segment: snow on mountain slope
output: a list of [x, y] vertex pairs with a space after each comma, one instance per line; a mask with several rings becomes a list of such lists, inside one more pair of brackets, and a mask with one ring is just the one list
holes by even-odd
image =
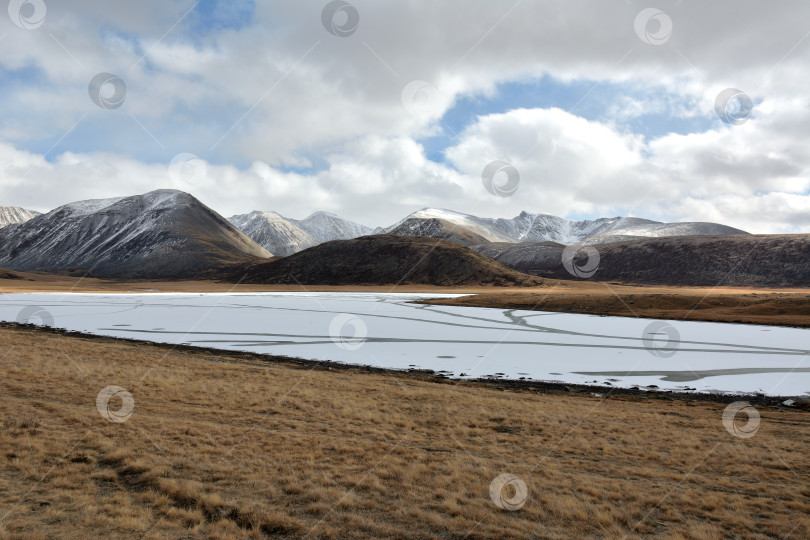
[[428, 236], [452, 240], [465, 245], [473, 245], [485, 242], [542, 242], [549, 241], [567, 244], [579, 242], [606, 243], [619, 241], [634, 237], [652, 237], [720, 234], [748, 234], [743, 231], [715, 223], [664, 223], [633, 217], [602, 218], [594, 220], [570, 220], [546, 214], [531, 214], [523, 211], [513, 219], [497, 219], [483, 218], [442, 209], [425, 208], [411, 214], [402, 220], [384, 230], [385, 233], [418, 236]]
[[197, 275], [216, 266], [265, 258], [271, 255], [217, 214], [189, 194], [174, 190], [158, 190], [142, 195], [122, 198], [84, 201], [68, 204], [25, 222], [0, 229], [0, 266], [18, 270], [53, 270], [60, 271], [80, 269], [102, 277], [183, 277]]
[[[425, 208], [411, 214], [402, 220], [389, 227], [383, 229], [382, 233], [412, 236], [428, 236], [447, 239], [458, 242], [452, 236], [462, 236], [466, 242], [468, 236], [476, 238], [472, 243], [477, 243], [481, 240], [492, 242], [513, 241], [509, 233], [496, 224], [499, 220], [482, 218], [445, 209]], [[423, 226], [426, 222], [430, 226]]]
[[290, 220], [297, 224], [319, 243], [335, 240], [347, 240], [370, 234], [374, 231], [371, 228], [351, 221], [345, 220], [333, 214], [326, 212], [317, 212], [302, 220]]
[[570, 220], [546, 214], [534, 214], [522, 212], [513, 219], [495, 218], [484, 218], [440, 208], [424, 208], [407, 216], [389, 227], [374, 229], [345, 220], [326, 212], [317, 212], [302, 220], [286, 218], [274, 212], [253, 212], [228, 218], [231, 222], [255, 241], [277, 255], [286, 256], [327, 241], [347, 239], [378, 233], [446, 239], [465, 246], [471, 246], [489, 242], [506, 242], [510, 243], [551, 241], [566, 244], [587, 241], [594, 243], [609, 243], [637, 237], [716, 234], [746, 234], [739, 230], [713, 223], [662, 223], [634, 217], [601, 218], [594, 220]]
[[255, 242], [277, 256], [287, 256], [312, 246], [318, 243], [311, 235], [293, 222], [274, 212], [265, 212], [255, 211], [248, 214], [233, 216], [227, 219]]
[[317, 212], [302, 220], [286, 218], [274, 212], [255, 211], [248, 214], [233, 216], [228, 220], [257, 243], [277, 255], [286, 256], [327, 241], [352, 239], [374, 232], [371, 228], [346, 220], [326, 212]]
[[123, 199], [123, 197], [115, 197], [117, 198], [99, 199], [94, 199], [72, 202], [62, 206], [61, 208], [75, 216], [88, 215], [92, 213], [97, 212]]
[[659, 237], [680, 236], [705, 235], [748, 234], [744, 231], [716, 223], [694, 222], [670, 223], [649, 222], [631, 226], [624, 224], [619, 224], [614, 228], [609, 231], [610, 235], [618, 236], [622, 235], [640, 237]]
[[39, 212], [25, 209], [18, 207], [8, 206], [10, 207], [0, 207], [0, 228], [13, 224], [27, 221], [40, 214]]

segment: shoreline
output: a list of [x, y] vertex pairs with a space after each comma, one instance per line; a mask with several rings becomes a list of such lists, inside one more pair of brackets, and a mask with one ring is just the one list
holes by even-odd
[[[265, 367], [272, 365], [280, 365], [325, 371], [332, 370], [362, 374], [384, 374], [393, 376], [406, 377], [438, 384], [486, 388], [535, 394], [555, 394], [603, 399], [618, 398], [630, 401], [648, 399], [667, 401], [700, 402], [726, 404], [738, 401], [747, 401], [753, 406], [810, 412], [810, 396], [782, 395], [776, 396], [757, 393], [700, 392], [634, 387], [628, 388], [615, 386], [595, 385], [536, 380], [527, 380], [496, 378], [453, 378], [428, 369], [399, 369], [286, 356], [220, 349], [207, 347], [162, 343], [146, 340], [103, 336], [89, 333], [22, 323], [0, 321], [0, 330], [20, 330], [38, 334], [45, 334], [76, 338], [102, 343], [123, 343], [170, 352], [190, 354], [207, 361]], [[798, 406], [784, 407], [783, 402], [790, 399], [796, 401]]]
[[103, 280], [95, 278], [78, 278], [49, 274], [25, 274], [23, 279], [0, 279], [0, 293], [19, 293], [74, 292], [108, 294], [195, 293], [322, 292], [457, 294], [458, 298], [430, 298], [418, 301], [425, 304], [527, 310], [682, 321], [716, 322], [800, 328], [810, 328], [810, 288], [714, 287], [663, 286], [581, 281], [549, 281], [543, 286], [525, 287], [399, 285], [362, 285], [342, 286], [237, 284], [205, 280], [165, 281], [133, 280]]

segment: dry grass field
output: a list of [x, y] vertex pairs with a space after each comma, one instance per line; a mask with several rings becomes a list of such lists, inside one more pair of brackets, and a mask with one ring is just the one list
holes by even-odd
[[550, 287], [546, 290], [523, 290], [518, 292], [505, 289], [483, 292], [459, 298], [432, 300], [426, 303], [437, 304], [578, 313], [677, 320], [726, 322], [803, 327], [810, 328], [810, 289], [782, 289], [715, 287], [660, 287], [632, 286], [601, 283], [580, 283], [570, 282], [564, 286]]
[[[478, 383], [459, 383], [399, 374], [328, 369], [303, 363], [280, 362], [207, 351], [173, 350], [167, 346], [60, 335], [33, 329], [4, 328], [0, 330], [0, 537], [7, 538], [562, 538], [809, 538], [810, 530], [810, 415], [803, 411], [760, 408], [760, 429], [750, 438], [735, 437], [722, 426], [724, 404], [668, 400], [664, 397], [604, 396], [504, 390]], [[502, 473], [516, 475], [529, 493], [522, 507], [513, 511], [498, 508], [489, 497], [490, 483]], [[132, 395], [132, 415], [117, 423], [102, 417], [96, 402], [101, 389], [117, 384]], [[102, 411], [116, 411], [128, 402], [115, 396]]]

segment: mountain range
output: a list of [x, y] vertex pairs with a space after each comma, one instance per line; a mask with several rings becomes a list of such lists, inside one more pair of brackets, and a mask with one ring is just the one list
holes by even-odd
[[[524, 212], [511, 219], [484, 218], [441, 209], [422, 209], [384, 229], [373, 229], [321, 211], [299, 221], [274, 212], [256, 211], [226, 219], [187, 193], [173, 190], [157, 190], [143, 195], [70, 203], [44, 214], [6, 207], [0, 214], [15, 222], [0, 228], [0, 267], [16, 271], [41, 271], [114, 278], [171, 279], [204, 278], [273, 283], [390, 283], [479, 284], [519, 283], [530, 274], [542, 278], [612, 280], [641, 283], [806, 286], [810, 278], [810, 235], [753, 235], [725, 225], [699, 222], [663, 223], [633, 217], [574, 220]], [[579, 243], [594, 246], [599, 258], [595, 272], [578, 272], [592, 262], [579, 251]], [[413, 265], [416, 274], [405, 272]], [[572, 254], [564, 265], [566, 251]]]
[[479, 217], [447, 210], [426, 208], [416, 212], [382, 231], [389, 234], [443, 238], [468, 246], [493, 242], [521, 243], [550, 241], [565, 244], [584, 242], [594, 245], [646, 237], [705, 235], [748, 234], [744, 231], [720, 224], [699, 222], [664, 223], [633, 217], [602, 218], [594, 220], [570, 220], [546, 214], [534, 214], [523, 212], [511, 219], [496, 219]]
[[[476, 246], [494, 242], [517, 243], [550, 241], [565, 244], [584, 242], [594, 245], [651, 237], [709, 235], [748, 234], [744, 231], [716, 223], [694, 222], [665, 223], [634, 217], [617, 217], [592, 220], [570, 220], [546, 214], [522, 212], [514, 218], [485, 218], [444, 209], [424, 208], [385, 228], [373, 228], [341, 218], [331, 213], [320, 211], [300, 220], [285, 217], [273, 211], [255, 211], [245, 214], [231, 216], [228, 221], [255, 242], [274, 255], [287, 256], [328, 241], [350, 239], [377, 233], [445, 239], [466, 246]], [[0, 226], [21, 223], [40, 215], [36, 212], [14, 207], [0, 207]], [[67, 204], [61, 209], [84, 204], [92, 207], [92, 202]]]
[[260, 245], [276, 255], [287, 256], [327, 241], [350, 239], [377, 233], [445, 239], [464, 246], [473, 246], [494, 242], [518, 243], [551, 241], [565, 244], [584, 242], [594, 245], [648, 237], [704, 235], [749, 234], [744, 231], [720, 224], [698, 222], [664, 223], [633, 217], [618, 217], [576, 221], [545, 214], [534, 214], [523, 212], [511, 219], [479, 217], [443, 209], [425, 208], [409, 215], [389, 227], [374, 229], [325, 212], [317, 212], [302, 220], [286, 218], [278, 213], [257, 211], [230, 217], [229, 221]]

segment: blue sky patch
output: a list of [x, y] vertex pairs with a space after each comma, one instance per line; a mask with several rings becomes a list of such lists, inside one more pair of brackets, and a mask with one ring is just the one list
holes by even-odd
[[[615, 125], [619, 131], [641, 134], [648, 140], [671, 133], [684, 134], [704, 132], [712, 127], [713, 119], [710, 111], [690, 117], [683, 117], [671, 106], [681, 102], [680, 96], [668, 94], [663, 88], [638, 89], [629, 85], [581, 80], [565, 82], [546, 76], [539, 79], [501, 84], [493, 97], [477, 95], [460, 97], [452, 108], [441, 119], [441, 134], [420, 139], [429, 158], [438, 162], [444, 162], [444, 150], [453, 145], [466, 127], [473, 124], [479, 116], [502, 113], [519, 108], [558, 108], [589, 120]], [[660, 102], [662, 107], [649, 113], [629, 118], [618, 117], [614, 114], [626, 98]]]
[[200, 0], [192, 13], [189, 17], [192, 23], [192, 31], [197, 34], [207, 34], [225, 29], [239, 30], [251, 23], [255, 9], [255, 4], [253, 0]]

